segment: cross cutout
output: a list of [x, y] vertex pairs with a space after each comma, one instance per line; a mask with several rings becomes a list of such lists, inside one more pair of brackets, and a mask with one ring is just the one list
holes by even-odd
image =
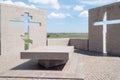
[[23, 25], [24, 27], [25, 34], [26, 33], [30, 32], [29, 31], [29, 26], [33, 26], [31, 25], [35, 26], [39, 26], [37, 27], [41, 26], [41, 23], [39, 22], [30, 22], [30, 21], [32, 18], [32, 16], [29, 16], [29, 13], [25, 13], [25, 14], [20, 17], [22, 17], [24, 21], [19, 21], [11, 20], [10, 23], [12, 24], [19, 25]]
[[[29, 40], [29, 26], [33, 26], [31, 25], [35, 26], [39, 26], [37, 27], [41, 26], [41, 23], [39, 22], [30, 22], [30, 21], [32, 18], [32, 16], [29, 16], [29, 13], [25, 13], [25, 14], [20, 17], [22, 17], [24, 21], [20, 21], [12, 20], [10, 22], [11, 24], [20, 25], [24, 26], [24, 31], [25, 31], [24, 35], [21, 35], [22, 39], [23, 37], [24, 43], [24, 48], [25, 50], [29, 49], [29, 43], [33, 44], [32, 43], [34, 42], [30, 39]], [[24, 36], [28, 36], [27, 38]], [[27, 35], [26, 34], [27, 32]]]
[[107, 49], [106, 44], [106, 40], [107, 26], [109, 24], [120, 24], [120, 20], [107, 20], [107, 12], [104, 13], [103, 21], [97, 22], [94, 23], [95, 26], [103, 25], [103, 54], [106, 55], [107, 55], [107, 50], [106, 47]]

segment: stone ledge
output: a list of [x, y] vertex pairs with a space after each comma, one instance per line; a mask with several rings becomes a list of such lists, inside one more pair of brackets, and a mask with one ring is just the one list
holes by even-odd
[[69, 55], [73, 53], [74, 49], [74, 47], [72, 46], [41, 46], [39, 47], [25, 51], [21, 52], [21, 59], [35, 59], [40, 60], [37, 62], [47, 68], [50, 67], [59, 65], [64, 64], [68, 61], [69, 57]]

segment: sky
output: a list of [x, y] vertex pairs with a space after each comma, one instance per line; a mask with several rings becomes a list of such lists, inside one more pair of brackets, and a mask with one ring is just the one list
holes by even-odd
[[120, 0], [0, 0], [0, 3], [9, 4], [20, 6], [29, 7], [29, 8], [42, 9], [46, 11], [46, 16], [47, 32], [50, 33], [87, 33], [88, 31], [88, 10], [93, 8], [101, 6], [112, 3], [116, 2], [120, 2]]

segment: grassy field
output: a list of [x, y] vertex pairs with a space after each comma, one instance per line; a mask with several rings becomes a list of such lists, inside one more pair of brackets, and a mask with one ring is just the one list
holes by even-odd
[[48, 33], [47, 36], [49, 38], [76, 38], [87, 39], [88, 37], [88, 33]]

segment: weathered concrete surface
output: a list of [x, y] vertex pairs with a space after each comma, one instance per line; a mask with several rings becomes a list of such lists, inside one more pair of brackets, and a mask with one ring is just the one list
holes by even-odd
[[32, 20], [32, 21], [36, 21], [41, 23], [41, 26], [38, 27], [34, 26], [30, 26], [29, 34], [30, 33], [29, 35], [31, 40], [32, 39], [33, 40], [33, 44], [30, 45], [31, 48], [34, 48], [40, 46], [46, 46], [46, 42], [47, 38], [46, 39], [47, 34], [45, 33], [47, 33], [46, 28], [46, 15], [45, 11], [41, 10], [35, 10], [37, 11], [32, 10], [34, 11], [30, 14], [34, 16]]
[[103, 19], [103, 17], [105, 10], [104, 10], [100, 8], [97, 8], [89, 10], [89, 51], [99, 52], [103, 52], [103, 34], [102, 30], [103, 32], [103, 27], [101, 26], [94, 26], [94, 23], [97, 22], [104, 20]]
[[[103, 26], [95, 26], [93, 25], [96, 21], [97, 22], [103, 21], [103, 17], [105, 12], [107, 12], [107, 20], [113, 20], [120, 19], [120, 14], [119, 16], [120, 10], [120, 2], [116, 2], [118, 3], [112, 3], [114, 4], [107, 5], [100, 7], [92, 9], [89, 10], [89, 51], [102, 52], [103, 52], [103, 36], [102, 32], [103, 30]], [[120, 56], [120, 43], [119, 45], [120, 40], [119, 36], [120, 32], [119, 29], [120, 31], [120, 24], [110, 24], [112, 25], [107, 25], [107, 52], [113, 55], [117, 55]]]
[[119, 56], [120, 56], [120, 36], [119, 38], [120, 32], [120, 24], [115, 24], [117, 25], [109, 25], [108, 30], [109, 32], [107, 34], [108, 38], [107, 36], [108, 41], [107, 39], [108, 42], [107, 47], [108, 49], [107, 50], [108, 54]]
[[47, 42], [47, 45], [50, 46], [68, 46], [69, 40], [71, 39], [67, 38], [49, 38]]
[[73, 46], [78, 49], [84, 50], [88, 50], [88, 40], [86, 39], [77, 39], [63, 38], [58, 38], [54, 39], [56, 38], [50, 38], [52, 39], [48, 39], [47, 44], [48, 42], [48, 46]]
[[[108, 30], [107, 37], [107, 42], [108, 40], [107, 45], [107, 49], [108, 47], [107, 51], [108, 53], [113, 55], [120, 56], [120, 36], [119, 38], [120, 34], [120, 23], [118, 24], [108, 25], [107, 32]], [[116, 20], [116, 19], [120, 20], [120, 2], [118, 3], [116, 3], [112, 5], [109, 5], [107, 12], [108, 10], [108, 18], [107, 16], [108, 20]]]
[[[4, 55], [14, 53], [18, 53], [22, 50], [24, 49], [24, 42], [21, 38], [20, 35], [24, 33], [24, 27], [19, 25], [15, 26], [16, 25], [11, 25], [10, 22], [10, 20], [15, 20], [22, 21], [21, 17], [20, 17], [24, 12], [23, 13], [19, 11], [19, 8], [14, 6], [8, 5], [0, 4], [1, 14], [1, 27], [0, 25], [1, 31], [1, 54]], [[20, 9], [21, 11], [21, 8]]]
[[88, 50], [88, 39], [70, 39], [69, 44], [70, 46], [74, 46], [76, 49], [87, 50]]
[[34, 26], [30, 26], [29, 29], [30, 36], [29, 34], [30, 39], [34, 40], [33, 41], [33, 45], [32, 43], [31, 47], [34, 47], [46, 45], [46, 29], [45, 12], [42, 10], [40, 10], [28, 8], [15, 6], [14, 5], [0, 4], [0, 13], [1, 23], [0, 27], [1, 33], [1, 54], [5, 55], [7, 54], [20, 53], [18, 52], [23, 51], [24, 47], [24, 41], [25, 40], [21, 39], [21, 35], [25, 34], [24, 33], [24, 26], [20, 25], [11, 24], [10, 22], [11, 20], [16, 21], [23, 21], [23, 18], [20, 16], [23, 15], [26, 13], [29, 13], [30, 17], [31, 15], [32, 17], [31, 23], [32, 21], [35, 22], [41, 22], [41, 26], [38, 27]]
[[68, 61], [69, 57], [74, 51], [74, 47], [72, 46], [43, 46], [35, 48], [25, 51], [21, 52], [21, 59], [32, 59], [39, 60], [39, 63], [47, 68], [52, 66], [56, 66], [59, 65], [64, 64]]

